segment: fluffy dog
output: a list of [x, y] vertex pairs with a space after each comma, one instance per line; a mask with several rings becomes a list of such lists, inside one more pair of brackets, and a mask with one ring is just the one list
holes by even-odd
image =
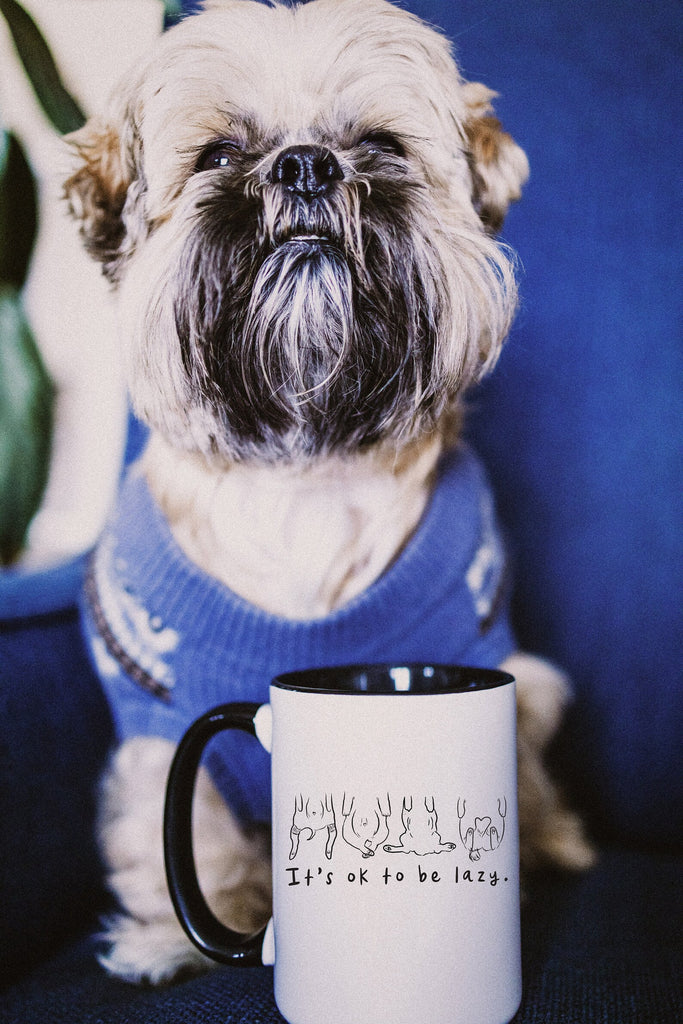
[[[101, 838], [122, 915], [109, 923], [106, 965], [121, 977], [158, 981], [206, 962], [180, 931], [167, 895], [162, 859], [161, 824], [165, 782], [175, 743], [192, 720], [221, 699], [266, 699], [269, 677], [290, 668], [364, 660], [435, 660], [504, 666], [518, 678], [522, 860], [584, 867], [592, 856], [576, 818], [564, 808], [541, 760], [568, 694], [563, 678], [545, 663], [515, 652], [506, 617], [502, 552], [482, 471], [459, 437], [461, 395], [495, 364], [516, 307], [514, 261], [493, 236], [528, 175], [526, 156], [492, 116], [490, 89], [463, 81], [442, 35], [385, 0], [316, 0], [300, 6], [215, 0], [168, 33], [118, 89], [107, 112], [70, 139], [77, 161], [65, 190], [86, 245], [118, 292], [124, 359], [134, 408], [152, 429], [147, 451], [125, 485], [117, 512], [99, 545], [89, 577], [86, 626], [122, 741], [104, 784]], [[269, 868], [263, 836], [247, 824], [267, 816], [267, 766], [235, 752], [218, 756], [200, 778], [196, 807], [199, 876], [216, 911], [237, 930], [254, 930], [268, 914]]]

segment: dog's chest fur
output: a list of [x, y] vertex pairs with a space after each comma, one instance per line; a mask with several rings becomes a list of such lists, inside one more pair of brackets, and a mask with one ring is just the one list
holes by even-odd
[[228, 586], [236, 594], [265, 611], [292, 619], [313, 619], [329, 614], [365, 590], [390, 565], [414, 530], [426, 506], [441, 445], [435, 438], [411, 446], [398, 456], [393, 450], [377, 451], [351, 457], [317, 460], [308, 465], [283, 466], [233, 465], [228, 468], [209, 469], [205, 461], [189, 456], [182, 458], [156, 437], [145, 456], [145, 472], [152, 492], [164, 512], [177, 542], [196, 565]]

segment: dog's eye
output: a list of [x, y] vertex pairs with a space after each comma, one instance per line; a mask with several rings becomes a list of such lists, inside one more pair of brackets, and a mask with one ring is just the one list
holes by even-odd
[[359, 141], [359, 146], [371, 153], [380, 153], [393, 155], [401, 157], [405, 156], [405, 149], [399, 140], [394, 136], [387, 132], [373, 132], [365, 135]]
[[218, 169], [224, 169], [230, 167], [233, 163], [236, 155], [239, 151], [239, 147], [234, 143], [224, 140], [213, 143], [205, 148], [200, 155], [195, 166], [195, 171], [199, 172]]

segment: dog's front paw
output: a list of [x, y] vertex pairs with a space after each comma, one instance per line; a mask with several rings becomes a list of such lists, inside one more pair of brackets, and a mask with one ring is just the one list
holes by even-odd
[[596, 851], [587, 836], [582, 822], [579, 816], [566, 807], [560, 791], [542, 763], [537, 751], [520, 737], [518, 765], [519, 797], [520, 855], [523, 869], [528, 870], [546, 866], [550, 866], [564, 870], [581, 871], [590, 868], [597, 861]]
[[582, 821], [578, 815], [559, 805], [547, 818], [537, 840], [537, 850], [541, 855], [540, 859], [558, 868], [570, 871], [584, 871], [594, 866], [598, 858], [596, 849], [587, 837]]
[[107, 971], [123, 980], [133, 983], [163, 984], [183, 973], [197, 973], [215, 965], [213, 961], [204, 956], [190, 941], [175, 918], [167, 918], [151, 922], [145, 922], [121, 915], [112, 918], [105, 923], [105, 930], [99, 937], [108, 944], [108, 950], [98, 955], [98, 960]]

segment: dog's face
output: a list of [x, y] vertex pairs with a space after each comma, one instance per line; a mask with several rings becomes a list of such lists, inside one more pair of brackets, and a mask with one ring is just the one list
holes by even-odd
[[176, 446], [221, 458], [274, 460], [356, 450], [380, 440], [406, 441], [433, 428], [463, 388], [494, 363], [515, 306], [514, 278], [506, 254], [491, 236], [527, 175], [526, 157], [490, 115], [490, 90], [462, 80], [442, 36], [384, 0], [316, 0], [298, 7], [268, 6], [248, 0], [214, 0], [204, 11], [164, 35], [146, 65], [118, 90], [108, 114], [71, 137], [80, 162], [66, 188], [87, 246], [119, 289], [129, 383], [137, 412]]

